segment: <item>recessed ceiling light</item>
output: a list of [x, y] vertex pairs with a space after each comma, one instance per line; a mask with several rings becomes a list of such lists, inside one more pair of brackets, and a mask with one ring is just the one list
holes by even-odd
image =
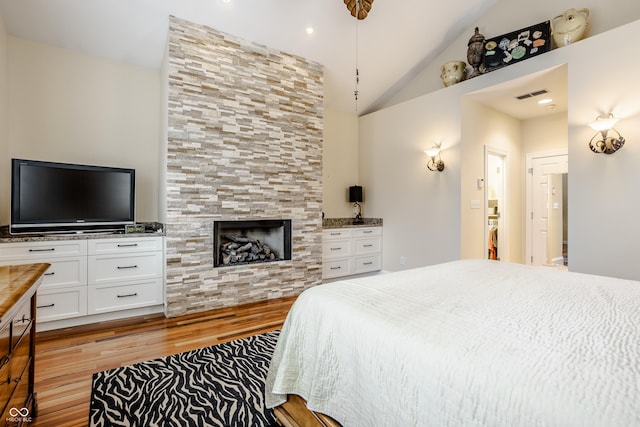
[[552, 101], [552, 99], [550, 98], [545, 98], [538, 101], [538, 104], [542, 105], [551, 103]]
[[310, 35], [314, 33], [314, 28], [310, 26], [308, 26], [305, 31], [306, 31], [306, 33]]

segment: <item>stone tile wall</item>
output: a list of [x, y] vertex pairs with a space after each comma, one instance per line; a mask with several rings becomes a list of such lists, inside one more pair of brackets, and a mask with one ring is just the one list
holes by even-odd
[[[168, 143], [167, 156], [166, 287], [167, 315], [173, 316], [296, 294], [321, 282], [322, 178], [323, 69], [319, 64], [222, 33], [213, 29], [171, 17], [168, 52]], [[292, 261], [217, 268], [213, 268], [213, 220], [250, 220], [255, 219], [292, 219]]]

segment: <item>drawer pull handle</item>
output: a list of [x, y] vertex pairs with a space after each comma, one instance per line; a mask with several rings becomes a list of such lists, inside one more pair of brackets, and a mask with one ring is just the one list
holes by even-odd
[[130, 244], [118, 244], [117, 247], [137, 247], [138, 245], [137, 243], [134, 243]]
[[339, 266], [335, 266], [337, 267], [332, 267], [329, 269], [333, 270], [337, 270], [342, 268]]
[[334, 233], [330, 233], [330, 235], [334, 236], [338, 236], [342, 234], [341, 232], [332, 232]]
[[373, 232], [372, 230], [365, 230], [364, 229], [363, 234], [369, 234]]
[[117, 266], [117, 269], [131, 269], [138, 268], [138, 266], [136, 265], [131, 265], [129, 266]]
[[41, 249], [29, 249], [29, 252], [51, 252], [55, 251], [55, 248], [45, 248]]
[[133, 294], [129, 294], [117, 295], [117, 298], [121, 298], [132, 297], [139, 295], [136, 293], [131, 293]]
[[363, 247], [371, 247], [374, 245], [372, 244], [367, 244], [363, 245]]
[[44, 276], [51, 276], [55, 275], [55, 272], [47, 272], [49, 273], [45, 273]]
[[50, 303], [52, 304], [44, 305], [38, 305], [37, 307], [38, 309], [43, 308], [47, 308], [54, 307], [55, 305], [55, 303]]
[[364, 262], [363, 265], [371, 265], [374, 263], [372, 262]]
[[334, 251], [337, 250], [341, 250], [341, 247], [332, 247], [334, 248], [330, 248], [330, 250]]

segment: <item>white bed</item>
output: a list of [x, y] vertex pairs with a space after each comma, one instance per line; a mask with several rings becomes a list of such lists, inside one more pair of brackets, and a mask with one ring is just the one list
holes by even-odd
[[427, 426], [608, 426], [640, 426], [640, 282], [573, 273], [486, 260], [464, 260], [390, 274], [329, 283], [304, 291], [293, 305], [282, 330], [268, 373], [266, 395], [268, 408], [282, 404], [290, 393], [305, 398], [308, 408], [328, 415], [346, 427]]

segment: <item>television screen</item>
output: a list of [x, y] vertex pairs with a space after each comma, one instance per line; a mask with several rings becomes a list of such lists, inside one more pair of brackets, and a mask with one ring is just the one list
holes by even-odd
[[12, 164], [11, 208], [11, 230], [16, 232], [25, 231], [42, 231], [60, 229], [89, 229], [134, 223], [135, 191], [135, 170], [131, 169], [13, 159]]

